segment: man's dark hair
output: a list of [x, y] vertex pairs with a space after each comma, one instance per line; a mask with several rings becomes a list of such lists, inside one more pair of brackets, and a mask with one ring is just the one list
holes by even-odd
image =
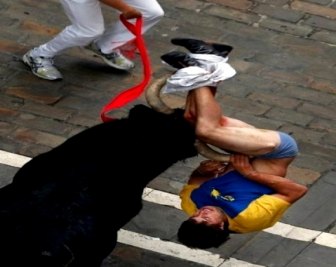
[[181, 224], [178, 231], [178, 240], [183, 244], [191, 248], [207, 249], [213, 247], [218, 247], [226, 241], [228, 240], [230, 232], [226, 223], [225, 228], [221, 229], [208, 226], [204, 224], [196, 223], [194, 220], [188, 219]]

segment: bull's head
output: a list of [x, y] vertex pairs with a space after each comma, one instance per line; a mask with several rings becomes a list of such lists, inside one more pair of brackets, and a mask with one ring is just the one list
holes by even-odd
[[[174, 112], [174, 109], [165, 104], [165, 102], [161, 99], [160, 94], [162, 88], [165, 84], [167, 79], [170, 75], [167, 74], [160, 78], [153, 81], [152, 82], [147, 89], [145, 95], [147, 103], [155, 110], [166, 114], [170, 114]], [[195, 145], [197, 149], [198, 153], [207, 158], [218, 161], [227, 162], [229, 161], [229, 155], [220, 153], [213, 149], [203, 142], [199, 140], [196, 140]]]

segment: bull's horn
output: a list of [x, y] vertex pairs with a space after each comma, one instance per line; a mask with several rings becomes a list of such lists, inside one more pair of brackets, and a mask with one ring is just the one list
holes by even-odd
[[156, 79], [150, 84], [145, 93], [145, 97], [148, 104], [155, 110], [162, 113], [169, 114], [173, 113], [174, 110], [168, 106], [162, 101], [160, 96], [160, 92], [162, 88], [166, 82], [167, 78], [172, 74], [168, 74], [158, 79]]
[[199, 140], [196, 140], [195, 142], [195, 146], [198, 152], [198, 153], [207, 158], [210, 159], [223, 162], [229, 162], [230, 156], [231, 155], [221, 153], [213, 149], [209, 146], [203, 142]]

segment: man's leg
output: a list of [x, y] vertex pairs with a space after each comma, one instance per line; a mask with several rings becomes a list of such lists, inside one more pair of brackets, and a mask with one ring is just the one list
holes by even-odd
[[[118, 20], [108, 27], [106, 29], [104, 33], [97, 41], [98, 45], [104, 53], [110, 53], [117, 48], [134, 39], [135, 37], [123, 24], [120, 20]], [[140, 11], [142, 13], [143, 23], [142, 32], [143, 34], [159, 22], [164, 15], [164, 12], [160, 4], [155, 0], [124, 0], [124, 2]], [[131, 23], [135, 23], [132, 19]]]
[[272, 151], [279, 145], [280, 141], [279, 134], [275, 131], [270, 130], [258, 129], [242, 121], [224, 116], [218, 103], [215, 99], [213, 90], [209, 87], [204, 87], [194, 90], [189, 93], [185, 115], [190, 121], [195, 123], [196, 133], [199, 139], [207, 143], [223, 149], [254, 156], [261, 155]]
[[66, 27], [57, 35], [53, 39], [39, 47], [38, 48], [34, 55], [46, 57], [53, 57], [61, 53], [66, 49], [73, 47], [82, 46], [86, 45], [103, 33], [104, 29], [104, 23], [100, 3], [97, 1], [87, 0], [80, 3], [72, 1], [62, 0], [61, 3], [67, 16], [68, 16], [72, 24]]
[[99, 2], [94, 0], [88, 0], [80, 2], [68, 0], [60, 0], [66, 14], [70, 20], [72, 24], [68, 26], [64, 29], [52, 39], [46, 43], [32, 49], [23, 56], [23, 62], [31, 68], [33, 74], [41, 78], [49, 80], [55, 80], [62, 79], [62, 75], [54, 65], [53, 57], [61, 53], [66, 49], [77, 46], [83, 46], [90, 42], [98, 36], [104, 31], [104, 23]]

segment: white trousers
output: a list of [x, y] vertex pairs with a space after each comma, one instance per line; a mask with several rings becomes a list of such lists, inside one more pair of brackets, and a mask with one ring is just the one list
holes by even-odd
[[211, 54], [196, 54], [190, 53], [189, 56], [196, 59], [200, 66], [191, 66], [180, 69], [175, 72], [167, 81], [163, 89], [163, 93], [180, 92], [184, 92], [188, 91], [205, 86], [213, 86], [217, 87], [220, 82], [233, 77], [236, 73], [235, 69], [231, 65], [227, 63], [228, 57], [225, 58], [223, 57]]
[[[112, 25], [105, 27], [104, 19], [102, 14], [101, 3], [97, 0], [60, 0], [66, 14], [72, 23], [57, 35], [53, 39], [46, 43], [41, 45], [34, 50], [33, 56], [37, 56], [52, 57], [71, 47], [84, 46], [95, 40], [103, 53], [111, 53], [112, 50], [126, 43], [135, 37], [123, 24], [120, 20], [119, 20]], [[127, 4], [136, 8], [143, 14], [143, 27], [142, 32], [144, 33], [158, 22], [164, 16], [164, 12], [160, 4], [155, 0], [124, 0]], [[131, 23], [135, 23], [135, 20], [130, 20]]]

